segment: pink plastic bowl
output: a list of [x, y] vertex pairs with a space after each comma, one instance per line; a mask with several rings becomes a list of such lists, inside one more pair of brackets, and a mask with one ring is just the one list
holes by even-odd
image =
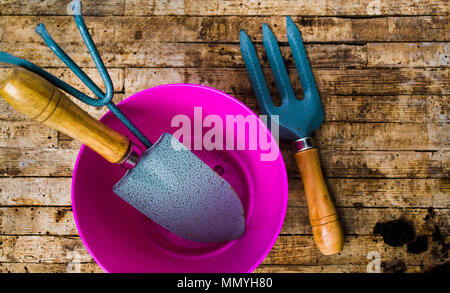
[[[80, 150], [75, 166], [72, 185], [72, 205], [76, 224], [81, 237], [86, 247], [97, 263], [107, 272], [252, 272], [269, 252], [278, 236], [284, 220], [288, 198], [287, 177], [284, 163], [276, 142], [272, 138], [271, 147], [275, 148], [278, 157], [272, 161], [262, 161], [260, 154], [269, 152], [261, 149], [253, 150], [237, 150], [193, 151], [201, 159], [225, 178], [233, 187], [241, 198], [246, 216], [246, 231], [240, 239], [225, 243], [201, 243], [188, 241], [180, 238], [161, 227], [140, 213], [112, 192], [112, 186], [126, 173], [122, 167], [109, 163], [84, 145]], [[151, 88], [138, 93], [120, 103], [119, 107], [151, 141], [155, 142], [163, 132], [174, 133], [179, 127], [171, 127], [171, 120], [175, 115], [184, 114], [192, 118], [195, 107], [202, 107], [203, 118], [211, 114], [218, 115], [225, 120], [225, 115], [250, 115], [257, 119], [256, 115], [242, 103], [228, 95], [214, 89], [202, 86], [185, 84], [174, 84]], [[136, 140], [115, 116], [108, 112], [100, 121]], [[258, 123], [262, 125], [266, 136], [269, 131], [258, 118]], [[243, 138], [236, 137], [236, 141]]]

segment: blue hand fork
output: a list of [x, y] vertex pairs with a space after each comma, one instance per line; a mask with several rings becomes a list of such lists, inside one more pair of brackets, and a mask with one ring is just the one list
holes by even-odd
[[310, 136], [323, 123], [324, 113], [315, 81], [308, 60], [300, 32], [292, 19], [288, 15], [287, 20], [287, 36], [304, 94], [304, 99], [297, 100], [289, 79], [276, 38], [266, 23], [263, 24], [263, 43], [282, 102], [281, 106], [274, 106], [258, 58], [256, 51], [249, 37], [243, 29], [240, 33], [240, 48], [258, 104], [262, 114], [271, 116], [278, 115], [280, 137], [285, 139], [294, 140], [295, 158], [301, 174], [308, 204], [310, 221], [315, 242], [322, 253], [326, 255], [336, 254], [343, 249], [343, 231], [337, 215], [336, 210], [330, 197], [324, 180], [320, 165], [317, 148], [313, 146]]

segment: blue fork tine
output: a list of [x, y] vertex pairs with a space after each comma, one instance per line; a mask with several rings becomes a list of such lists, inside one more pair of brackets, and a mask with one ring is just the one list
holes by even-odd
[[301, 84], [304, 93], [304, 97], [302, 101], [302, 107], [309, 109], [311, 110], [305, 113], [305, 121], [309, 121], [308, 125], [305, 128], [307, 132], [311, 132], [318, 128], [322, 124], [324, 117], [324, 113], [318, 90], [304, 46], [301, 34], [296, 25], [291, 18], [292, 17], [286, 16], [287, 36], [288, 40]]
[[262, 114], [266, 115], [270, 115], [273, 113], [274, 107], [264, 76], [263, 72], [260, 65], [256, 51], [252, 42], [245, 31], [241, 29], [240, 34], [240, 47], [242, 54], [255, 95], [257, 100], [258, 106]]
[[286, 20], [287, 24], [287, 36], [288, 40], [293, 56], [293, 57], [301, 83], [304, 94], [304, 99], [317, 98], [319, 101], [319, 94], [317, 88], [311, 69], [309, 62], [303, 42], [301, 34], [291, 17], [287, 16]]
[[265, 22], [263, 25], [263, 42], [264, 46], [270, 65], [276, 85], [282, 100], [282, 105], [287, 106], [288, 102], [296, 99], [283, 59], [281, 53], [278, 43], [273, 33]]

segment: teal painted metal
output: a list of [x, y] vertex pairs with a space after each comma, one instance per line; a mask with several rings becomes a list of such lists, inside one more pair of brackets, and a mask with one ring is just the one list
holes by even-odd
[[46, 79], [59, 88], [83, 102], [91, 106], [100, 107], [106, 105], [117, 118], [140, 140], [142, 144], [148, 148], [153, 145], [145, 136], [117, 106], [112, 102], [113, 94], [113, 83], [89, 33], [82, 17], [80, 0], [75, 0], [70, 3], [74, 16], [76, 25], [101, 76], [107, 92], [105, 94], [88, 76], [64, 51], [52, 38], [48, 32], [44, 24], [40, 23], [36, 26], [36, 31], [57, 57], [63, 61], [71, 70], [93, 93], [98, 99], [91, 98], [38, 66], [26, 60], [11, 55], [5, 52], [0, 52], [0, 62], [7, 63], [22, 67], [35, 73]]
[[296, 98], [284, 63], [282, 57], [278, 43], [275, 37], [267, 24], [263, 23], [263, 44], [268, 58], [275, 82], [280, 94], [282, 101], [281, 106], [275, 106], [272, 101], [257, 55], [254, 45], [244, 30], [240, 30], [240, 48], [259, 107], [262, 113], [268, 115], [279, 115], [280, 138], [295, 140], [309, 136], [323, 123], [324, 113], [317, 88], [305, 50], [300, 32], [292, 20], [288, 15], [287, 20], [287, 36], [304, 94], [304, 98], [301, 101]]

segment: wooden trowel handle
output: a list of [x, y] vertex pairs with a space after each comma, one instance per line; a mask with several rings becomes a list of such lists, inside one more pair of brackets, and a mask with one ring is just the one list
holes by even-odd
[[313, 235], [317, 246], [324, 255], [330, 255], [338, 253], [342, 250], [344, 241], [343, 236], [343, 231], [337, 215], [336, 210], [331, 199], [324, 180], [320, 165], [317, 148], [310, 148], [296, 153], [295, 158], [300, 171], [306, 195]]
[[20, 112], [28, 117], [52, 128], [62, 132], [83, 143], [112, 163], [121, 163], [127, 154], [130, 143], [129, 139], [123, 135], [96, 120], [75, 104], [61, 91], [48, 81], [34, 73], [22, 68], [14, 68], [0, 77], [0, 95], [13, 107]]

